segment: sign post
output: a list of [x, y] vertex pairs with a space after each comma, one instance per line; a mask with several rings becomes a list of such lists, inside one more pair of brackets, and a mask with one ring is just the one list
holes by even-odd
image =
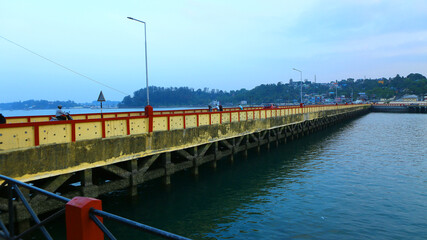
[[102, 109], [102, 102], [105, 101], [104, 94], [103, 96], [102, 90], [100, 93], [97, 101], [100, 102], [101, 110], [101, 118], [103, 118]]

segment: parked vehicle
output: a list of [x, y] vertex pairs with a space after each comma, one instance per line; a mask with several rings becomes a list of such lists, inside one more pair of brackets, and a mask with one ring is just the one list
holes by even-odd
[[264, 109], [272, 109], [277, 108], [277, 105], [270, 103], [266, 104], [264, 104]]

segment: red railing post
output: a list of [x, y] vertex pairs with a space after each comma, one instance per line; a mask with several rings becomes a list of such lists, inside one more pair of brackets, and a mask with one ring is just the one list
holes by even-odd
[[153, 111], [153, 107], [149, 105], [148, 104], [145, 108], [145, 115], [148, 116], [149, 122], [149, 132], [153, 132], [153, 115], [154, 115]]
[[[92, 198], [82, 197], [75, 197], [65, 205], [66, 220], [66, 228], [67, 240], [104, 240], [104, 235], [101, 229], [92, 220], [89, 215], [90, 208], [94, 208], [98, 210], [102, 210], [102, 204], [101, 200], [96, 199]], [[102, 223], [102, 218], [98, 217]]]
[[197, 114], [197, 127], [199, 127], [199, 114]]
[[71, 125], [71, 141], [74, 142], [76, 141], [76, 129], [75, 122], [72, 122]]
[[171, 127], [170, 119], [170, 115], [168, 115], [167, 118], [167, 130], [170, 131]]
[[128, 118], [126, 120], [127, 134], [128, 135], [130, 135], [130, 120], [128, 115]]
[[106, 126], [105, 119], [101, 119], [102, 123], [102, 138], [106, 138]]
[[36, 124], [34, 127], [34, 140], [35, 146], [39, 146], [40, 142], [39, 131], [39, 125]]

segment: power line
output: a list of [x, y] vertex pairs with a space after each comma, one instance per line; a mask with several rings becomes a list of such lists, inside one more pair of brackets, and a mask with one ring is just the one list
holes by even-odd
[[52, 63], [58, 66], [71, 72], [89, 80], [106, 87], [109, 88], [126, 96], [131, 94], [128, 94], [124, 92], [109, 86], [103, 83], [89, 77], [76, 71], [65, 66], [47, 58], [25, 47], [19, 44], [0, 35], [0, 38], [2, 38], [7, 41], [29, 52]]

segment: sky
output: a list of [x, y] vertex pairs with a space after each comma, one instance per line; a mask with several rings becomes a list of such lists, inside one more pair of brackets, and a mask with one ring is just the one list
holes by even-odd
[[113, 1], [107, 0], [97, 1], [0, 0], [0, 103], [33, 99], [38, 100], [71, 100], [77, 102], [96, 101], [101, 90], [107, 100], [120, 101], [126, 96], [146, 86], [144, 24], [126, 18], [129, 16], [146, 22], [149, 86], [203, 88], [226, 90], [251, 89], [259, 85], [300, 80], [300, 73], [292, 69], [302, 70], [302, 78], [311, 81], [326, 82], [350, 78], [354, 79], [405, 76], [411, 73], [427, 74], [427, 0], [306, 0], [302, 1], [274, 0], [255, 1], [251, 0], [158, 0], [154, 1], [136, 0]]

